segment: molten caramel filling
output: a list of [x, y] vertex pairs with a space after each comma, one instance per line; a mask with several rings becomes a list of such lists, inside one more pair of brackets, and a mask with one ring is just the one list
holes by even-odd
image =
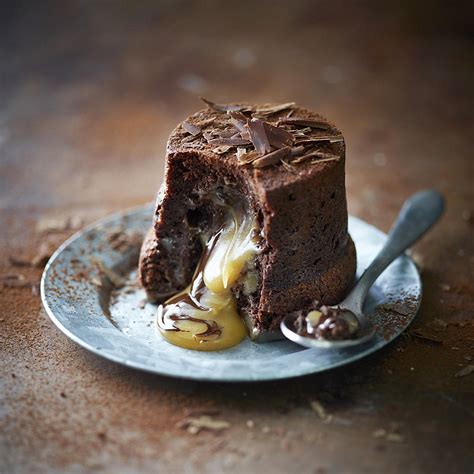
[[255, 223], [249, 212], [224, 205], [226, 217], [225, 221], [214, 233], [202, 236], [204, 250], [189, 286], [184, 290], [171, 298], [159, 307], [157, 318], [158, 327], [162, 335], [168, 342], [189, 349], [208, 351], [229, 348], [241, 342], [246, 335], [246, 329], [243, 321], [237, 311], [236, 301], [231, 289], [237, 283], [242, 283], [244, 293], [251, 293], [256, 290], [256, 275], [251, 269], [258, 247]]

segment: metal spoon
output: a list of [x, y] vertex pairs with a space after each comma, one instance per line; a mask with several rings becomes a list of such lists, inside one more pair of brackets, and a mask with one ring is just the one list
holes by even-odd
[[331, 340], [320, 338], [307, 337], [297, 334], [294, 328], [294, 316], [288, 316], [280, 323], [281, 331], [290, 340], [306, 347], [329, 348], [341, 348], [361, 344], [371, 339], [375, 334], [375, 329], [372, 323], [363, 311], [364, 302], [369, 290], [375, 281], [387, 267], [391, 263], [432, 227], [442, 214], [444, 207], [444, 200], [439, 192], [432, 190], [427, 190], [416, 193], [404, 203], [383, 247], [370, 265], [364, 272], [347, 297], [337, 306], [342, 310], [341, 315], [348, 323], [352, 330], [353, 338], [338, 340]]

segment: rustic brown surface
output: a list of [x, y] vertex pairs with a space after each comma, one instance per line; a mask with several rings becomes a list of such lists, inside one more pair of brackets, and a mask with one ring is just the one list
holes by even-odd
[[[0, 411], [0, 472], [328, 472], [472, 472], [474, 465], [474, 375], [454, 377], [474, 356], [473, 227], [472, 106], [474, 77], [469, 29], [472, 12], [465, 7], [439, 9], [432, 4], [379, 7], [379, 2], [346, 6], [308, 2], [224, 2], [147, 2], [42, 2], [2, 4], [0, 19], [0, 276], [22, 273], [27, 281], [38, 281], [40, 269], [11, 266], [8, 256], [33, 258], [45, 237], [34, 230], [44, 217], [80, 216], [86, 223], [110, 212], [150, 200], [161, 181], [165, 139], [177, 121], [198, 107], [197, 94], [217, 100], [283, 101], [294, 100], [331, 118], [345, 133], [348, 150], [348, 195], [350, 212], [386, 230], [404, 198], [420, 188], [436, 187], [445, 193], [449, 205], [442, 223], [414, 249], [423, 269], [424, 303], [410, 334], [369, 359], [326, 374], [276, 383], [237, 385], [193, 383], [139, 373], [97, 358], [70, 342], [47, 319], [30, 287], [0, 289], [1, 398]], [[231, 423], [220, 432], [189, 433], [182, 422], [189, 412], [210, 409], [212, 418]], [[431, 342], [412, 335], [415, 327], [443, 342]], [[53, 246], [73, 231], [48, 235]], [[447, 322], [447, 327], [432, 326], [437, 317]]]

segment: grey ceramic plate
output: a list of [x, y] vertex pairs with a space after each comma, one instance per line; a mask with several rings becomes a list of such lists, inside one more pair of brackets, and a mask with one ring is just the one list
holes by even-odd
[[[416, 267], [407, 256], [400, 257], [383, 273], [372, 289], [366, 305], [378, 329], [376, 337], [364, 345], [343, 349], [306, 349], [286, 340], [257, 344], [247, 340], [235, 347], [221, 352], [202, 352], [186, 350], [172, 345], [160, 338], [155, 329], [154, 318], [156, 307], [148, 303], [144, 305], [144, 293], [136, 284], [136, 265], [140, 241], [150, 224], [152, 206], [147, 206], [111, 216], [77, 234], [64, 243], [54, 254], [45, 269], [41, 284], [42, 300], [48, 315], [60, 330], [78, 344], [98, 355], [127, 366], [169, 376], [208, 381], [257, 381], [281, 379], [320, 372], [346, 364], [366, 356], [381, 348], [395, 338], [410, 324], [417, 312], [421, 299], [421, 282]], [[372, 226], [352, 216], [349, 221], [349, 229], [357, 249], [359, 274], [367, 267], [385, 240], [386, 235]], [[109, 281], [117, 278], [118, 273], [125, 279], [125, 286], [115, 289]]]

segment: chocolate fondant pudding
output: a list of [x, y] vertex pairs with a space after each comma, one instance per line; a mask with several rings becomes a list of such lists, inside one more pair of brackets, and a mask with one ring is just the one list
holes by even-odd
[[238, 344], [247, 334], [257, 342], [279, 337], [279, 323], [287, 313], [308, 308], [316, 300], [329, 306], [342, 300], [353, 282], [356, 260], [354, 245], [347, 231], [347, 211], [345, 189], [345, 144], [340, 131], [321, 116], [292, 103], [273, 105], [237, 104], [221, 105], [206, 101], [207, 108], [192, 115], [174, 130], [167, 144], [165, 177], [158, 196], [153, 225], [142, 247], [139, 269], [140, 279], [149, 299], [160, 304], [157, 317], [158, 326], [163, 337], [174, 345], [201, 350], [223, 349]]

